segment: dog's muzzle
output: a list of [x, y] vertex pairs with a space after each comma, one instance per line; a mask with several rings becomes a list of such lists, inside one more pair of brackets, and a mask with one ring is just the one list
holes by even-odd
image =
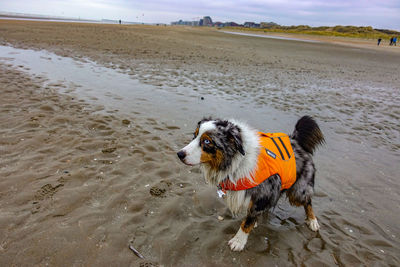
[[177, 155], [182, 162], [184, 162], [184, 160], [186, 156], [186, 152], [182, 150], [178, 152], [177, 151]]

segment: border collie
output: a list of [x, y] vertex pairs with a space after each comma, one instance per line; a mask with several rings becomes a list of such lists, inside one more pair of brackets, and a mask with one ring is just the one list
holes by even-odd
[[281, 195], [285, 193], [291, 205], [304, 207], [306, 215], [306, 222], [312, 231], [318, 231], [320, 227], [313, 211], [311, 199], [314, 191], [315, 168], [312, 158], [313, 153], [317, 146], [325, 142], [323, 134], [314, 119], [308, 116], [304, 116], [297, 121], [293, 134], [289, 135], [282, 133], [262, 133], [255, 130], [244, 123], [233, 120], [224, 120], [207, 118], [199, 121], [195, 131], [193, 140], [176, 154], [183, 163], [191, 166], [200, 164], [206, 180], [211, 184], [217, 187], [219, 195], [223, 195], [231, 212], [236, 215], [243, 209], [247, 209], [247, 215], [236, 234], [228, 243], [232, 251], [240, 251], [244, 249], [250, 232], [256, 224], [257, 218], [261, 213], [275, 207]]

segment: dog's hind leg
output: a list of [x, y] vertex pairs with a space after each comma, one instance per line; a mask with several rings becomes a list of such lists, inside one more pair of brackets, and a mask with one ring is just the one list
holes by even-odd
[[312, 202], [311, 200], [314, 192], [315, 170], [314, 164], [310, 155], [303, 152], [299, 152], [302, 150], [297, 146], [296, 162], [298, 170], [297, 171], [297, 179], [294, 185], [285, 192], [291, 205], [298, 206], [303, 206], [305, 210], [306, 216], [306, 222], [309, 227], [312, 231], [318, 231], [320, 227], [312, 208]]
[[320, 227], [317, 219], [314, 214], [312, 207], [311, 200], [304, 205], [305, 212], [307, 217], [306, 222], [309, 227], [312, 231], [318, 231]]
[[[320, 228], [318, 221], [314, 213], [312, 206], [311, 195], [306, 196], [305, 198], [303, 193], [307, 191], [305, 190], [293, 190], [297, 188], [295, 187], [291, 187], [287, 192], [287, 194], [290, 204], [296, 206], [303, 206], [306, 214], [306, 222], [309, 227], [312, 231], [318, 231]], [[300, 195], [299, 192], [303, 192]]]

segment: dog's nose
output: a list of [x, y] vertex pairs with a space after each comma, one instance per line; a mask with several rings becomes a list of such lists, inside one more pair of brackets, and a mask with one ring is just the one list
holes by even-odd
[[182, 160], [186, 157], [186, 153], [182, 150], [178, 152], [177, 151], [177, 156], [178, 156], [180, 160]]

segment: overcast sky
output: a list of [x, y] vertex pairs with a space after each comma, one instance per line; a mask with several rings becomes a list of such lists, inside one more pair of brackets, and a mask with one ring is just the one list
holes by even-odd
[[360, 26], [372, 26], [376, 28], [384, 28], [400, 30], [400, 0], [195, 0], [169, 0], [44, 0], [0, 0], [0, 11], [70, 17], [92, 19], [120, 19], [128, 21], [151, 23], [169, 23], [180, 19], [187, 20], [197, 20], [201, 17], [208, 15], [212, 17], [213, 21], [233, 21], [240, 23], [247, 21], [259, 22], [264, 21], [272, 21], [282, 25], [298, 25], [303, 24], [313, 26], [353, 25]]

